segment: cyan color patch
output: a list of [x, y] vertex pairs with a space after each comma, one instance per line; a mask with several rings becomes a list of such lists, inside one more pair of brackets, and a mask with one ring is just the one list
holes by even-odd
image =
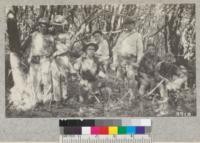
[[129, 134], [135, 134], [136, 132], [136, 127], [132, 126], [127, 126], [126, 129], [126, 133]]

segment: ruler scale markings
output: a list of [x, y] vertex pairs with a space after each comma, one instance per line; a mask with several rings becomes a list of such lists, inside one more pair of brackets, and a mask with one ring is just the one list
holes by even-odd
[[[90, 136], [88, 136], [84, 135], [86, 136], [77, 135], [73, 136], [74, 135], [70, 136], [64, 136], [63, 142], [65, 143], [68, 142], [79, 142], [83, 141], [86, 142], [86, 140], [92, 140], [92, 142], [96, 143], [100, 143], [99, 140], [101, 140], [101, 142], [105, 141], [105, 139], [110, 140], [108, 141], [112, 143], [115, 142], [119, 142], [119, 143], [124, 139], [128, 141], [126, 142], [134, 141], [136, 143], [144, 143], [148, 142], [147, 143], [151, 142], [150, 137], [146, 136], [136, 135], [138, 136], [133, 136], [131, 137], [130, 135], [116, 136], [111, 135], [107, 137], [105, 136], [97, 136], [99, 135], [95, 136], [96, 135]], [[62, 136], [61, 139], [62, 141]]]

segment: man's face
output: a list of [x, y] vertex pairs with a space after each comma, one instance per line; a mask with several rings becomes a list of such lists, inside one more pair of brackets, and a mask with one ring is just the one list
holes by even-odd
[[135, 27], [135, 25], [131, 23], [129, 24], [127, 24], [126, 27], [128, 31], [132, 31]]
[[152, 45], [148, 47], [148, 50], [151, 52], [149, 53], [155, 54], [156, 52], [156, 48]]
[[89, 57], [93, 57], [95, 54], [95, 48], [93, 46], [89, 46], [87, 49], [87, 54]]
[[95, 42], [100, 43], [102, 36], [100, 33], [95, 33], [97, 34], [94, 34], [94, 37], [93, 35]]
[[44, 34], [47, 33], [47, 25], [42, 23], [39, 25], [39, 31]]
[[62, 33], [63, 31], [63, 30], [62, 26], [58, 25], [55, 25], [54, 28], [56, 34]]

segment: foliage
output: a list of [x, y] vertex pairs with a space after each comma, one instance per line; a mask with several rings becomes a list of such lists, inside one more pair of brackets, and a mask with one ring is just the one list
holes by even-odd
[[86, 24], [85, 29], [85, 33], [79, 36], [91, 35], [90, 34], [96, 30], [100, 30], [104, 32], [106, 37], [109, 42], [111, 49], [115, 43], [120, 32], [116, 33], [113, 31], [117, 31], [123, 29], [123, 23], [124, 19], [128, 17], [132, 18], [136, 20], [136, 28], [141, 34], [142, 32], [144, 45], [150, 42], [156, 43], [158, 53], [162, 56], [166, 53], [171, 52], [178, 58], [182, 56], [187, 60], [192, 60], [195, 56], [195, 5], [191, 4], [182, 4], [178, 5], [170, 4], [151, 4], [153, 5], [145, 4], [138, 5], [69, 5], [47, 6], [33, 7], [35, 6], [16, 6], [12, 7], [12, 9], [16, 15], [17, 23], [20, 33], [20, 37], [21, 45], [23, 45], [33, 31], [37, 30], [37, 22], [40, 17], [48, 17], [52, 21], [56, 14], [64, 15], [70, 24], [70, 30], [75, 34], [83, 24]]

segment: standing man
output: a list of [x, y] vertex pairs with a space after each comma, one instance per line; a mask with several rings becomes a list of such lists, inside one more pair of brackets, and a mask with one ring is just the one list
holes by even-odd
[[69, 75], [71, 73], [73, 74], [77, 72], [75, 71], [70, 58], [71, 57], [70, 54], [72, 52], [72, 48], [76, 40], [79, 35], [80, 34], [84, 32], [85, 26], [83, 25], [80, 29], [80, 30], [76, 32], [76, 34], [69, 30], [70, 26], [70, 25], [66, 19], [63, 15], [56, 15], [53, 21], [52, 22], [55, 32], [55, 51], [52, 56], [53, 57], [52, 66], [52, 75], [53, 87], [54, 101], [59, 104], [60, 101], [64, 101], [69, 97], [68, 95]]
[[129, 18], [130, 19], [126, 19], [125, 23], [124, 21], [124, 26], [125, 30], [121, 33], [112, 51], [114, 56], [113, 59], [113, 64], [116, 66], [120, 64], [120, 59], [123, 58], [128, 58], [126, 57], [133, 59], [134, 63], [134, 65], [138, 66], [143, 56], [143, 48], [142, 35], [136, 31], [135, 26], [135, 21]]
[[96, 51], [96, 55], [99, 61], [103, 67], [103, 69], [106, 73], [108, 69], [109, 59], [109, 46], [107, 40], [103, 37], [103, 33], [100, 31], [95, 31], [93, 34], [94, 39], [98, 46], [98, 50]]
[[56, 51], [53, 54], [52, 69], [52, 73], [53, 89], [54, 99], [57, 103], [63, 99], [66, 100], [68, 97], [67, 86], [68, 88], [68, 76], [70, 72], [73, 72], [73, 67], [70, 61], [69, 54], [69, 53], [71, 46], [71, 40], [72, 34], [68, 32], [69, 23], [66, 20], [64, 16], [60, 15], [56, 15], [52, 23], [53, 26], [55, 31], [55, 47]]
[[[125, 20], [124, 25], [125, 30], [121, 33], [115, 46], [112, 51], [113, 51], [113, 65], [116, 70], [122, 69], [121, 70], [121, 71], [126, 74], [123, 75], [127, 75], [124, 77], [127, 79], [129, 92], [130, 96], [130, 102], [134, 97], [134, 96], [138, 95], [138, 85], [136, 79], [138, 67], [143, 56], [143, 45], [142, 38], [141, 34], [136, 31], [135, 26], [136, 22], [132, 19], [129, 18]], [[115, 71], [118, 73], [119, 73], [119, 71]]]
[[54, 40], [53, 36], [48, 34], [48, 28], [49, 22], [48, 18], [44, 17], [39, 19], [39, 31], [33, 33], [32, 36], [32, 40], [30, 53], [29, 58], [30, 66], [29, 77], [29, 81], [32, 91], [33, 94], [37, 103], [42, 103], [48, 101], [50, 101], [52, 97], [52, 81], [50, 69], [51, 64], [51, 60], [50, 58], [54, 52], [55, 51], [55, 47]]

